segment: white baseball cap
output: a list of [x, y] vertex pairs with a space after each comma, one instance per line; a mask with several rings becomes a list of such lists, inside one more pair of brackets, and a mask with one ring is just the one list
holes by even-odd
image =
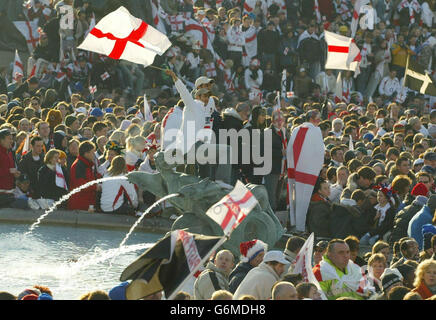
[[210, 84], [208, 83], [214, 82], [214, 80], [204, 76], [202, 76], [198, 78], [195, 82], [195, 87], [197, 88], [201, 85], [206, 84]]
[[273, 251], [269, 251], [264, 255], [263, 262], [268, 262], [275, 261], [283, 264], [287, 264], [291, 263], [287, 260], [286, 260], [284, 255], [282, 251], [274, 250]]

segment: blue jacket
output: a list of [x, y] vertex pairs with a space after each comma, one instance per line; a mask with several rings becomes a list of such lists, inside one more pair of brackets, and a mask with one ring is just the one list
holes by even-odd
[[426, 205], [419, 211], [418, 211], [410, 221], [408, 227], [408, 236], [413, 238], [418, 242], [419, 246], [419, 250], [422, 250], [423, 237], [422, 232], [422, 226], [426, 224], [431, 224], [433, 216], [433, 215], [428, 205]]

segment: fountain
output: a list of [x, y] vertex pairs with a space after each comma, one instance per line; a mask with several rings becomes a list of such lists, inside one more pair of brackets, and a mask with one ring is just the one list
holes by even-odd
[[73, 195], [93, 185], [104, 182], [104, 181], [117, 180], [124, 180], [128, 178], [124, 176], [117, 176], [115, 177], [107, 177], [91, 181], [79, 187], [74, 189], [70, 192], [62, 197], [57, 201], [39, 217], [35, 223], [31, 225], [26, 235], [29, 235], [44, 219], [46, 217], [51, 213], [55, 211], [57, 207], [67, 200]]
[[[224, 183], [207, 179], [201, 179], [196, 176], [176, 172], [173, 167], [164, 161], [164, 152], [157, 152], [155, 156], [155, 162], [158, 173], [149, 173], [136, 171], [130, 172], [127, 176], [128, 180], [136, 185], [141, 189], [149, 191], [159, 198], [176, 193], [182, 195], [168, 200], [181, 214], [172, 225], [172, 230], [185, 229], [190, 232], [214, 236], [219, 236], [223, 234], [221, 227], [205, 214], [208, 209], [231, 191], [233, 187]], [[239, 247], [240, 243], [246, 241], [259, 238], [271, 247], [281, 238], [285, 231], [270, 206], [266, 189], [261, 185], [247, 184], [246, 186], [255, 196], [259, 203], [232, 234], [231, 238], [222, 246], [232, 251], [235, 256], [240, 256]]]

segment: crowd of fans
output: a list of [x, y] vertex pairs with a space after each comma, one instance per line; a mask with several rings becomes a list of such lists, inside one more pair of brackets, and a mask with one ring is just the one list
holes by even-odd
[[[43, 12], [46, 1], [35, 1], [25, 16], [31, 20], [37, 18], [41, 31], [39, 41], [27, 64], [27, 77], [7, 71], [0, 79], [0, 207], [43, 209], [73, 189], [99, 178], [121, 176], [132, 170], [156, 172], [153, 155], [161, 148], [163, 128], [169, 115], [181, 112], [186, 101], [180, 100], [176, 80], [181, 80], [206, 105], [212, 98], [214, 106], [210, 116], [213, 120], [213, 130], [226, 129], [273, 130], [273, 172], [264, 176], [253, 175], [254, 164], [236, 165], [234, 179], [265, 185], [273, 210], [286, 210], [286, 174], [281, 168], [289, 135], [295, 127], [309, 120], [320, 127], [325, 144], [325, 161], [314, 190], [307, 215], [307, 232], [313, 232], [318, 240], [345, 239], [332, 241], [322, 248], [322, 260], [336, 268], [339, 278], [348, 274], [348, 256], [361, 267], [366, 265], [380, 299], [407, 295], [411, 300], [418, 295], [407, 292], [413, 288], [425, 300], [436, 293], [434, 254], [436, 227], [436, 200], [434, 178], [436, 174], [436, 115], [434, 99], [402, 86], [407, 56], [423, 66], [433, 78], [436, 53], [433, 17], [428, 22], [428, 12], [436, 9], [434, 1], [381, 0], [369, 2], [377, 13], [374, 29], [358, 30], [354, 38], [362, 53], [361, 73], [355, 79], [352, 72], [344, 72], [342, 82], [342, 101], [335, 100], [337, 70], [325, 70], [326, 50], [323, 29], [349, 36], [354, 1], [318, 0], [322, 23], [317, 21], [314, 1], [282, 0], [257, 1], [254, 9], [247, 12], [242, 1], [193, 1], [160, 0], [160, 6], [171, 17], [180, 13], [201, 23], [206, 29], [214, 50], [225, 62], [221, 70], [211, 52], [166, 21], [167, 33], [173, 45], [163, 57], [156, 56], [155, 64], [168, 71], [161, 71], [87, 52], [77, 50], [93, 19], [101, 17], [102, 12], [94, 11], [93, 1], [74, 1], [75, 15], [74, 33], [59, 33], [60, 7], [73, 1], [48, 1], [51, 12], [47, 17]], [[240, 264], [232, 272], [234, 257], [227, 263], [214, 262], [220, 288], [232, 292], [236, 298], [249, 295], [258, 299], [279, 297], [284, 292], [291, 297], [314, 298], [313, 287], [284, 276], [284, 257], [273, 251], [249, 266]], [[147, 191], [139, 194], [135, 186], [124, 180], [110, 180], [90, 187], [72, 196], [65, 206], [71, 210], [85, 210], [109, 213], [134, 214], [157, 200]], [[355, 290], [332, 289], [330, 283], [315, 265], [314, 272], [328, 298], [369, 296]], [[371, 255], [364, 258], [357, 256], [359, 243], [372, 247]], [[154, 120], [148, 121], [144, 112], [144, 90], [149, 93], [147, 98]], [[239, 285], [232, 284], [231, 275], [252, 269], [250, 277], [238, 276]], [[262, 288], [253, 288], [254, 281], [245, 280], [251, 277], [266, 278]], [[254, 32], [257, 43], [253, 55], [253, 46], [247, 42], [246, 34]], [[205, 294], [196, 291], [195, 296], [213, 299], [209, 283]], [[194, 168], [191, 173], [202, 175], [201, 168]], [[0, 10], [4, 15], [9, 8], [0, 5]], [[276, 91], [285, 92], [278, 102]], [[218, 292], [214, 295], [229, 297], [229, 293]], [[395, 253], [392, 259], [387, 253], [392, 247]], [[201, 275], [195, 289], [201, 291]], [[130, 9], [128, 1], [117, 1]], [[403, 285], [398, 289], [391, 289], [395, 283]], [[146, 18], [146, 13], [130, 11]], [[281, 82], [283, 69], [287, 77]], [[280, 105], [280, 111], [273, 111], [276, 105]], [[279, 134], [284, 127], [286, 136]], [[416, 273], [415, 281], [409, 279]]]

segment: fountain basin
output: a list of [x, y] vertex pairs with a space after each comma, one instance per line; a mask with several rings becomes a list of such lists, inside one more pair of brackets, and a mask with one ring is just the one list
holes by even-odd
[[[96, 228], [120, 230], [129, 230], [136, 221], [138, 217], [124, 215], [96, 213], [91, 213], [84, 211], [57, 210], [46, 217], [41, 223], [41, 225], [58, 225], [75, 227]], [[42, 210], [38, 210], [2, 208], [0, 211], [0, 223], [33, 223], [45, 212]], [[174, 220], [160, 217], [153, 217], [149, 218], [145, 218], [134, 231], [138, 231], [163, 234], [169, 231]]]
[[[118, 251], [119, 244], [125, 235], [125, 231], [82, 228], [67, 226], [57, 226], [42, 224], [30, 234], [25, 234], [31, 224], [12, 223], [0, 223], [0, 272], [2, 276], [0, 291], [7, 291], [15, 295], [36, 284], [47, 286], [51, 289], [55, 300], [76, 300], [83, 294], [98, 289], [107, 291], [120, 283], [119, 278], [122, 271], [133, 261], [149, 247], [153, 245], [162, 235], [153, 233], [134, 232], [122, 252]], [[109, 272], [106, 273], [112, 258], [116, 257]], [[4, 220], [6, 215], [2, 214]]]

